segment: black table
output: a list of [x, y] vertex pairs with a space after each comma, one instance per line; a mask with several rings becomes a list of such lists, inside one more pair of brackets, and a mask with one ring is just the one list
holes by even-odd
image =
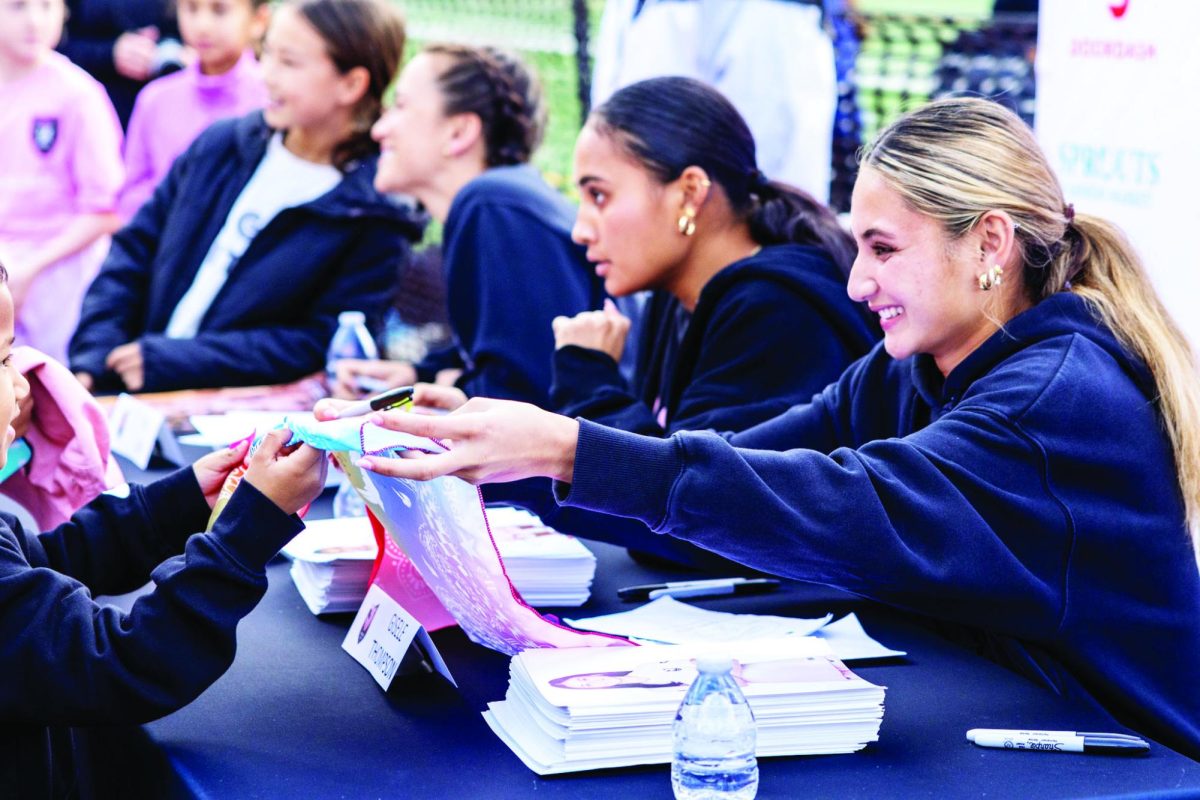
[[[303, 604], [281, 560], [268, 567], [271, 586], [263, 603], [239, 626], [237, 658], [231, 670], [189, 707], [144, 727], [104, 730], [96, 756], [126, 796], [233, 798], [460, 798], [670, 798], [669, 770], [666, 765], [538, 778], [490, 731], [480, 715], [487, 702], [504, 698], [509, 659], [470, 642], [457, 628], [432, 635], [460, 685], [457, 691], [437, 675], [400, 676], [387, 694], [339, 646], [353, 615], [313, 617]], [[853, 666], [865, 679], [888, 686], [880, 740], [855, 755], [762, 759], [760, 797], [929, 797], [1048, 798], [1098, 796], [1200, 797], [1200, 764], [1157, 744], [1144, 758], [983, 750], [965, 742], [964, 733], [974, 727], [1092, 730], [1114, 727], [1093, 710], [1071, 703], [947, 641], [917, 621], [823, 587], [789, 584], [776, 594], [698, 601], [703, 606], [726, 611], [812, 616], [855, 609], [870, 633], [888, 646], [909, 651], [909, 657]], [[582, 609], [560, 609], [559, 614], [586, 616], [628, 608], [616, 599], [616, 587], [684, 576], [638, 564], [618, 548], [593, 543], [599, 562], [592, 598]]]

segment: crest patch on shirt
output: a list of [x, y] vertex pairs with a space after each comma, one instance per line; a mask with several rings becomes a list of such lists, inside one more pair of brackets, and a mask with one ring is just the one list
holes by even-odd
[[33, 142], [41, 153], [48, 154], [54, 146], [57, 140], [59, 122], [57, 118], [36, 118], [33, 120], [32, 133]]

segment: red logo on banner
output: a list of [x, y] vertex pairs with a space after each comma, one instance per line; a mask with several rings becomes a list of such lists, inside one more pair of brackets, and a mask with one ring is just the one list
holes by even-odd
[[1118, 19], [1122, 18], [1128, 9], [1131, 0], [1124, 0], [1118, 4], [1109, 5], [1109, 9], [1113, 16]]

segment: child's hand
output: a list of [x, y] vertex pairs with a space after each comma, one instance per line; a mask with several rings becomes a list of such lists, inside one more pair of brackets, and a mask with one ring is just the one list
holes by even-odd
[[114, 348], [106, 358], [106, 366], [118, 374], [129, 391], [136, 392], [141, 390], [144, 386], [144, 363], [140, 343], [135, 341]]
[[114, 43], [113, 54], [114, 67], [119, 74], [133, 80], [144, 81], [150, 78], [155, 56], [158, 34], [157, 28], [151, 26], [122, 33]]
[[230, 472], [243, 462], [250, 443], [248, 439], [228, 448], [208, 454], [197, 460], [192, 467], [197, 480], [210, 508], [214, 506], [218, 495]]
[[328, 461], [324, 453], [306, 444], [284, 446], [291, 436], [290, 430], [272, 430], [261, 442], [251, 459], [244, 479], [266, 496], [287, 514], [295, 514], [319, 495], [324, 486]]

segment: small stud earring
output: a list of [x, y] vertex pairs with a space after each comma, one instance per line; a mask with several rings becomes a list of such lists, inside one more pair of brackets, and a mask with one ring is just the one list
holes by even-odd
[[694, 234], [696, 229], [695, 220], [695, 210], [690, 208], [685, 208], [677, 223], [678, 232], [687, 238]]
[[1002, 285], [1003, 269], [998, 265], [993, 265], [978, 276], [978, 280], [979, 288], [984, 291], [990, 291], [993, 287]]

